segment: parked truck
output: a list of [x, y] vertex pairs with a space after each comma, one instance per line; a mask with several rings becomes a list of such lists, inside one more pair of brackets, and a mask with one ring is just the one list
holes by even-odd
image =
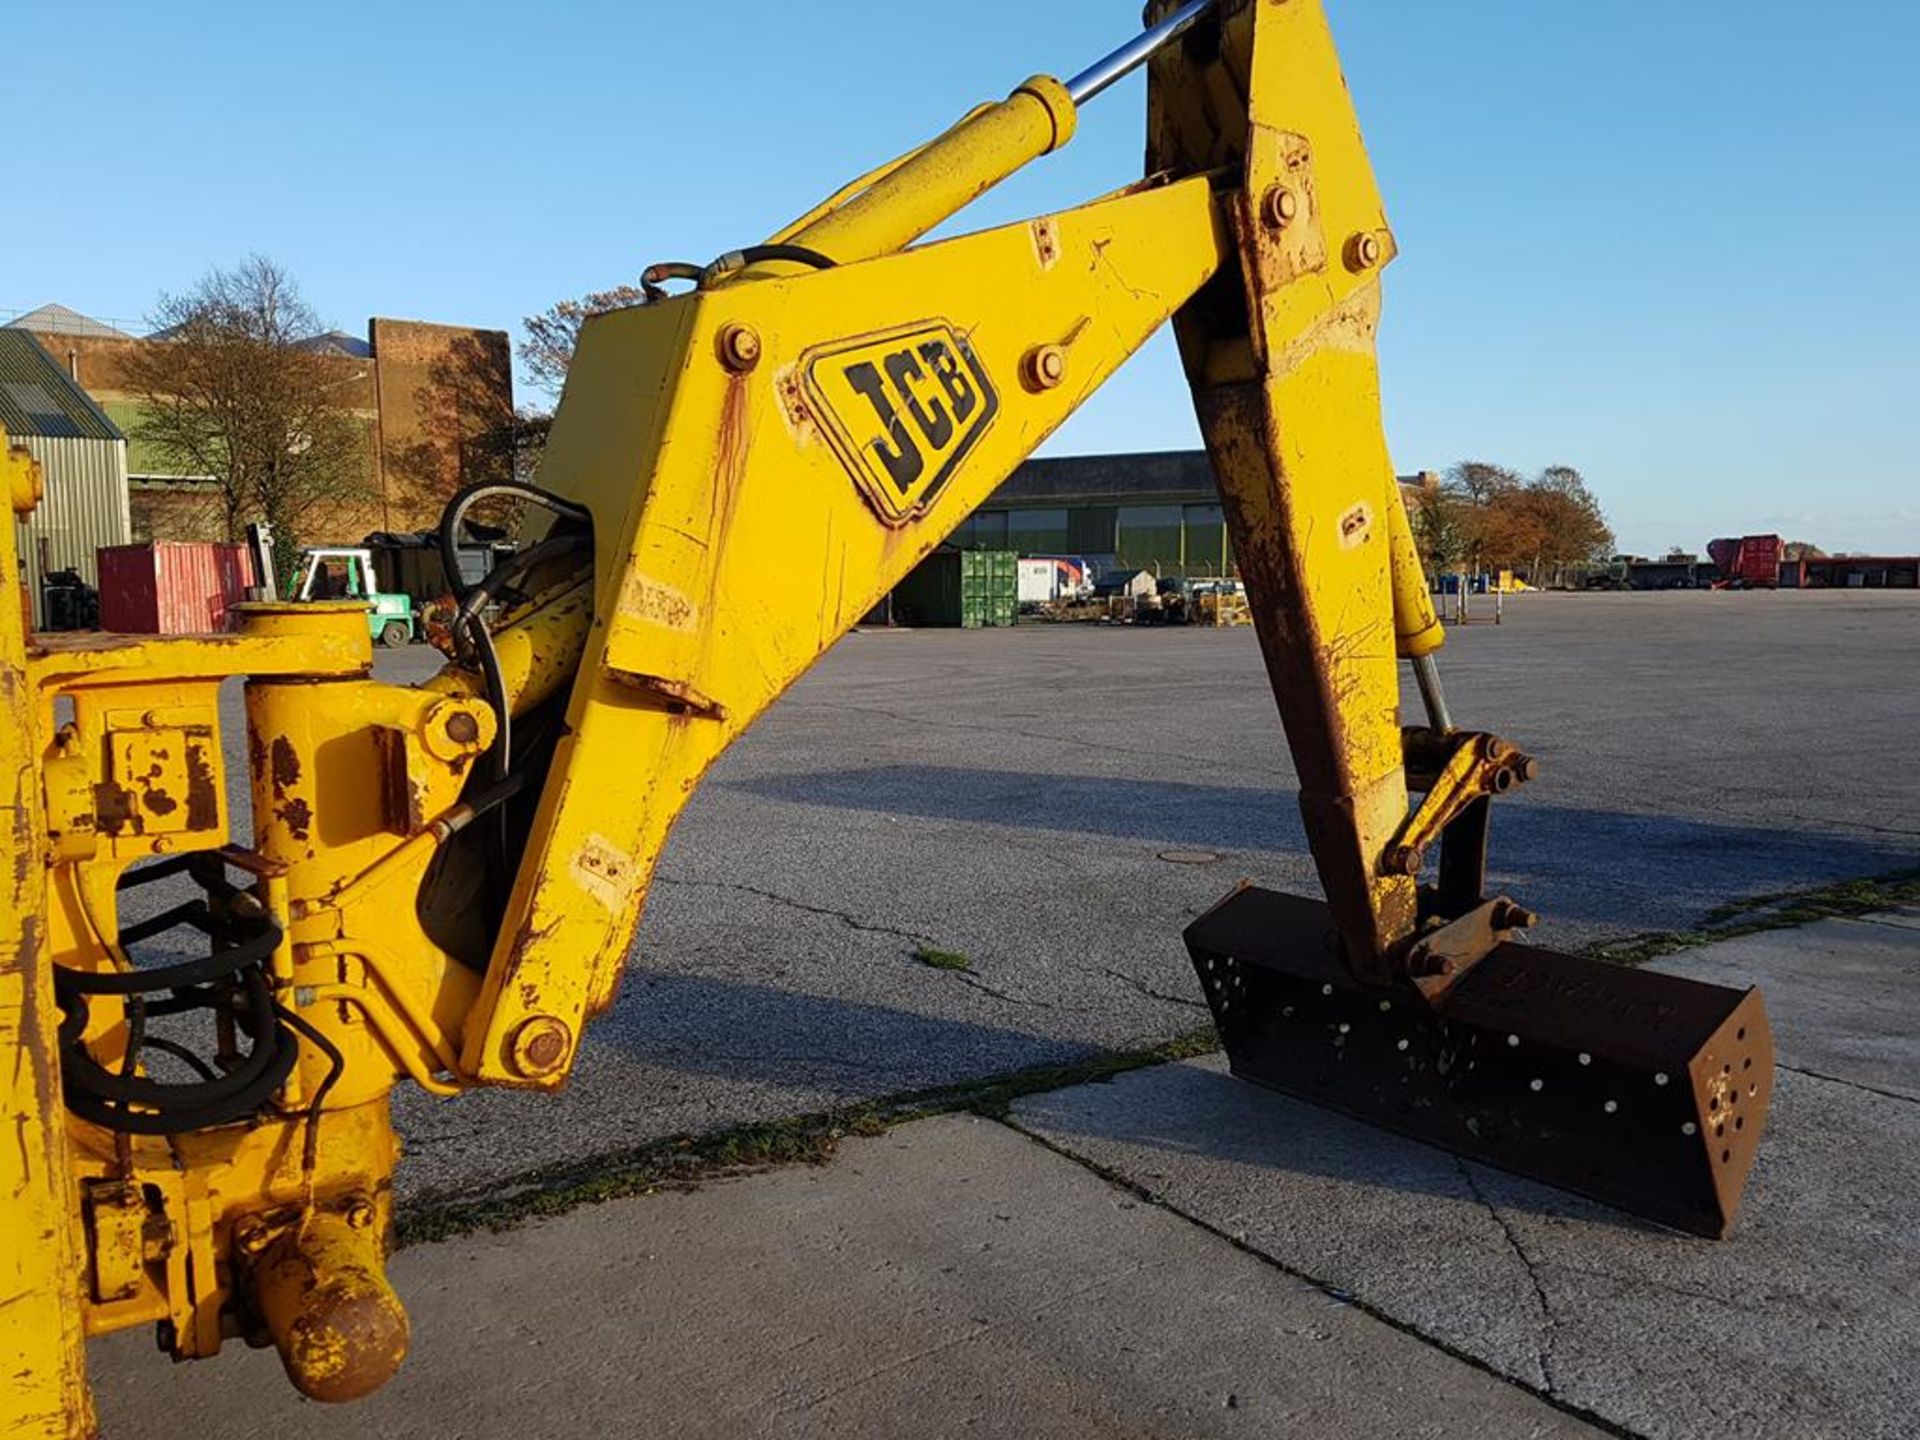
[[1709, 542], [1708, 551], [1722, 578], [1713, 583], [1715, 589], [1778, 589], [1780, 582], [1780, 569], [1785, 549], [1782, 537], [1776, 534], [1717, 539]]

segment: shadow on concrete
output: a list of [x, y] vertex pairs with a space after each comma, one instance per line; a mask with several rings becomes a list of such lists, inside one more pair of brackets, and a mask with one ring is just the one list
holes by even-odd
[[[615, 1019], [594, 1037], [644, 1067], [826, 1094], [823, 1106], [952, 1085], [1040, 1065], [1068, 1064], [1099, 1054], [1099, 1047], [1030, 1032], [715, 978], [652, 974], [632, 991], [640, 1026]], [[1364, 1192], [1471, 1197], [1475, 1187], [1451, 1154], [1208, 1068], [1184, 1066], [1122, 1078], [1121, 1085], [1152, 1083], [1155, 1092], [1130, 1105], [1112, 1091], [1059, 1090], [1022, 1102], [1048, 1112], [1044, 1129], [1167, 1152], [1169, 1163], [1199, 1157], [1247, 1168], [1251, 1185], [1301, 1176]], [[1607, 1223], [1652, 1229], [1594, 1203], [1517, 1178], [1502, 1184], [1501, 1204], [1542, 1214], [1603, 1217]], [[1095, 1103], [1075, 1105], [1076, 1093], [1101, 1094]]]
[[[811, 994], [728, 978], [630, 970], [615, 1010], [592, 1033], [596, 1045], [614, 1048], [629, 1060], [685, 1074], [830, 1091], [851, 1100], [952, 1084], [1041, 1064], [1068, 1063], [1100, 1053], [1100, 1046], [1058, 1036], [946, 1017], [882, 1004]], [[963, 977], [926, 971], [928, 986], [965, 985]]]
[[789, 803], [1109, 837], [1184, 846], [1303, 853], [1306, 842], [1295, 790], [918, 765], [887, 765], [774, 776], [725, 784], [726, 788]]
[[[1920, 848], [1907, 839], [1777, 827], [1722, 824], [1675, 816], [1554, 807], [1517, 799], [1496, 809], [1492, 877], [1554, 920], [1621, 933], [1686, 927], [1730, 898], [1826, 884], [1911, 866]], [[1145, 844], [1304, 855], [1305, 837], [1294, 790], [913, 765], [886, 765], [733, 782], [726, 788], [787, 803], [1075, 834], [1092, 834]]]
[[[1437, 1197], [1486, 1203], [1466, 1165], [1481, 1173], [1493, 1168], [1234, 1077], [1220, 1069], [1192, 1065], [1120, 1078], [1118, 1092], [1082, 1103], [1072, 1090], [1022, 1101], [1019, 1117], [1031, 1116], [1048, 1139], [1071, 1152], [1101, 1157], [1110, 1143], [1164, 1153], [1170, 1175], [1193, 1159], [1228, 1164], [1244, 1171], [1250, 1200], [1258, 1202], [1261, 1185], [1305, 1183], [1336, 1205], [1387, 1203], [1389, 1194]], [[1504, 1173], [1497, 1186], [1500, 1207], [1538, 1215], [1591, 1220], [1622, 1229], [1661, 1234], [1659, 1227], [1574, 1194]], [[1129, 1177], [1154, 1189], [1154, 1169], [1130, 1167]]]

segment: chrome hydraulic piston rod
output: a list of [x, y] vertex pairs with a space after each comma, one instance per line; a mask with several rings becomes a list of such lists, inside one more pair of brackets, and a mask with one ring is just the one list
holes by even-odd
[[1086, 103], [1143, 65], [1158, 51], [1184, 34], [1192, 25], [1215, 7], [1219, 0], [1192, 0], [1159, 24], [1141, 33], [1067, 82], [1068, 93], [1076, 104]]

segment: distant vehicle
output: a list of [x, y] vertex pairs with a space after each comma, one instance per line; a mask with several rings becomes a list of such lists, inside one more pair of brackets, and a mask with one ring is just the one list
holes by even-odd
[[1714, 584], [1714, 589], [1778, 589], [1780, 582], [1780, 569], [1785, 549], [1782, 537], [1776, 534], [1712, 540], [1708, 546], [1708, 551], [1722, 578]]
[[42, 581], [42, 631], [57, 632], [100, 629], [100, 592], [91, 585], [72, 567], [47, 574]]
[[1183, 578], [1166, 577], [1159, 580], [1154, 594], [1140, 598], [1136, 615], [1137, 623], [1148, 624], [1186, 625], [1192, 617], [1193, 583]]
[[1621, 555], [1611, 560], [1605, 569], [1592, 571], [1581, 581], [1581, 588], [1591, 591], [1627, 591], [1635, 588], [1630, 573], [1630, 559]]
[[1251, 611], [1244, 584], [1238, 580], [1224, 579], [1202, 579], [1192, 584], [1190, 623], [1222, 627], [1231, 627], [1251, 624]]
[[1063, 557], [1029, 556], [1018, 560], [1018, 599], [1022, 606], [1043, 606], [1059, 601], [1080, 598], [1091, 592], [1090, 573], [1084, 562]]
[[300, 602], [347, 599], [363, 601], [370, 606], [368, 621], [370, 635], [388, 648], [397, 648], [411, 642], [417, 635], [417, 619], [412, 598], [404, 593], [380, 592], [375, 581], [371, 551], [365, 548], [337, 548], [317, 547], [304, 551], [291, 598]]
[[1078, 557], [1035, 555], [1019, 559], [1019, 601], [1022, 606], [1042, 606], [1059, 601], [1085, 598], [1093, 592], [1092, 570], [1086, 561]]

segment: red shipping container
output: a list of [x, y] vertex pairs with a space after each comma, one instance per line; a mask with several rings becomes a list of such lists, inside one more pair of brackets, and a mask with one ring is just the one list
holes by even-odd
[[245, 599], [248, 586], [253, 583], [245, 545], [238, 543], [151, 542], [146, 544], [106, 547], [97, 550], [102, 629], [114, 633], [172, 635], [221, 633], [229, 629], [229, 607]]

